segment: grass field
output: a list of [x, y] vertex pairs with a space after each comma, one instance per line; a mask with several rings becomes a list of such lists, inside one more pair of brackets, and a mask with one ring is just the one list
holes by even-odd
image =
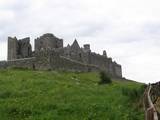
[[112, 84], [106, 85], [98, 85], [99, 77], [99, 73], [76, 73], [66, 72], [46, 71], [42, 71], [20, 70], [13, 69], [11, 70], [0, 70], [0, 120], [144, 120], [144, 115], [143, 108], [140, 103], [140, 98], [143, 93], [142, 84], [134, 82], [130, 82], [121, 80], [113, 80]]

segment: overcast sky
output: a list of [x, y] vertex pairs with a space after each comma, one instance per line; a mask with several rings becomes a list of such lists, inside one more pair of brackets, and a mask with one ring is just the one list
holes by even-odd
[[160, 80], [160, 73], [159, 75], [160, 67], [160, 6], [160, 0], [0, 0], [0, 60], [6, 60], [7, 56], [7, 36], [13, 36], [11, 37], [17, 36], [17, 38], [30, 37], [31, 39], [31, 43], [34, 44], [34, 39], [45, 33], [52, 33], [56, 36], [64, 39], [65, 45], [69, 43], [71, 44], [76, 37], [81, 46], [85, 43], [91, 43], [91, 50], [100, 53], [105, 49], [109, 57], [111, 57], [116, 61], [122, 65], [123, 72], [123, 76], [127, 78], [142, 82], [154, 82]]

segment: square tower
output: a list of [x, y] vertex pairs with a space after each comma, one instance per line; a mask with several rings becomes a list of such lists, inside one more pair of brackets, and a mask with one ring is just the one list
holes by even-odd
[[12, 60], [17, 59], [18, 46], [18, 42], [16, 37], [13, 38], [9, 37], [8, 38], [8, 60]]
[[30, 39], [29, 37], [18, 40], [17, 39], [15, 36], [14, 38], [8, 37], [8, 60], [13, 60], [23, 58], [27, 58], [32, 56], [32, 48], [30, 43]]
[[37, 51], [49, 49], [59, 48], [63, 48], [63, 40], [56, 37], [52, 34], [48, 33], [45, 34], [36, 39], [35, 40], [35, 51]]

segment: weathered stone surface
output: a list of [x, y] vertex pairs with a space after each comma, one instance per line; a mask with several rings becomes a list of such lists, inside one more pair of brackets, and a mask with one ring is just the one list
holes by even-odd
[[20, 58], [24, 58], [31, 57], [32, 53], [32, 48], [30, 42], [30, 38], [28, 37], [23, 39], [22, 39], [18, 41], [18, 43], [19, 47], [18, 52], [20, 56]]
[[91, 44], [84, 44], [84, 52], [91, 52], [90, 45]]
[[30, 57], [32, 58], [24, 58], [12, 60], [6, 61], [1, 61], [0, 64], [0, 68], [17, 67], [18, 68], [26, 68], [33, 69], [33, 67], [36, 62], [36, 61], [35, 57]]
[[107, 57], [107, 53], [105, 49], [103, 52], [103, 56]]
[[45, 34], [40, 37], [36, 39], [35, 40], [35, 51], [39, 51], [44, 49], [44, 50], [48, 49], [52, 50], [51, 49], [59, 48], [63, 48], [63, 40], [56, 37], [52, 34], [48, 33], [46, 34]]
[[13, 38], [9, 37], [8, 38], [8, 60], [17, 59], [18, 49], [18, 41], [16, 37]]
[[28, 37], [23, 39], [17, 40], [17, 39], [15, 36], [14, 38], [8, 37], [8, 60], [11, 60], [23, 58], [27, 58], [32, 56], [32, 48], [30, 42], [30, 38]]
[[122, 77], [122, 70], [121, 65], [117, 64], [117, 63], [112, 61], [112, 58], [108, 58], [107, 55], [106, 51], [103, 51], [103, 55], [98, 54], [93, 52], [90, 49], [90, 45], [85, 43], [84, 48], [80, 47], [77, 40], [75, 40], [71, 46], [69, 44], [67, 47], [63, 47], [63, 40], [56, 37], [53, 34], [47, 33], [36, 39], [35, 40], [35, 50], [33, 53], [29, 38], [19, 39], [18, 41], [16, 37], [13, 38], [9, 37], [8, 40], [8, 60], [10, 61], [4, 61], [0, 62], [0, 68], [5, 68], [11, 66], [25, 67], [30, 68], [42, 70], [55, 70], [60, 69], [64, 70], [77, 71], [96, 71], [103, 70], [107, 72], [114, 77]]

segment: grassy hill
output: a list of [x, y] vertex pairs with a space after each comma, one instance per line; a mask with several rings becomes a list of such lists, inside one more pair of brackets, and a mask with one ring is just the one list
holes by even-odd
[[144, 119], [144, 114], [143, 109], [140, 103], [140, 98], [143, 93], [143, 85], [139, 83], [120, 80], [113, 80], [113, 83], [108, 85], [98, 85], [99, 77], [99, 73], [76, 73], [66, 72], [44, 71], [18, 70], [0, 70], [0, 119], [3, 120], [140, 120]]

